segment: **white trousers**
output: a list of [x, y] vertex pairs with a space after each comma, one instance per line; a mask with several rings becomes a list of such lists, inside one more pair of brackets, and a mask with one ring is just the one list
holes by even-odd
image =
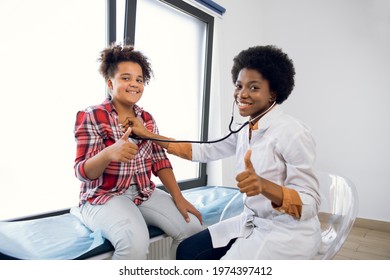
[[190, 219], [189, 223], [186, 222], [176, 206], [171, 196], [166, 192], [156, 188], [149, 199], [138, 206], [134, 204], [133, 200], [137, 194], [137, 190], [136, 186], [132, 186], [122, 195], [112, 197], [109, 201], [102, 205], [91, 205], [88, 202], [81, 207], [81, 214], [85, 224], [91, 231], [101, 230], [103, 236], [111, 242], [115, 249], [112, 259], [146, 259], [149, 245], [149, 233], [146, 225], [152, 225], [160, 228], [173, 239], [172, 245], [170, 251], [170, 258], [175, 260], [177, 245], [186, 238], [202, 230], [202, 227], [197, 217], [189, 213]]

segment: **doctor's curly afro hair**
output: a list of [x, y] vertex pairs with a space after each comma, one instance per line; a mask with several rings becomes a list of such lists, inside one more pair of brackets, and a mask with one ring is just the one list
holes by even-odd
[[262, 76], [265, 79], [269, 82], [270, 91], [276, 94], [276, 103], [279, 104], [283, 103], [288, 97], [294, 88], [295, 82], [294, 83], [295, 70], [293, 62], [281, 49], [271, 45], [265, 46], [255, 46], [242, 51], [233, 59], [233, 66], [231, 71], [233, 83], [235, 84], [237, 80], [240, 71], [244, 68], [258, 71]]

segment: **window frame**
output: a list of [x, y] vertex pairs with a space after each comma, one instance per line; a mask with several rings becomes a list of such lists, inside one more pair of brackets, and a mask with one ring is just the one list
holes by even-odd
[[[202, 106], [201, 118], [200, 139], [198, 140], [204, 141], [208, 141], [209, 120], [210, 98], [212, 59], [213, 42], [214, 32], [214, 17], [183, 1], [179, 0], [156, 0], [168, 5], [201, 21], [206, 24], [206, 41], [204, 73], [204, 89], [202, 97], [203, 107]], [[124, 31], [123, 38], [119, 39], [128, 44], [135, 45], [136, 16], [137, 10], [137, 0], [125, 0], [125, 10]], [[117, 41], [116, 34], [116, 0], [107, 0], [107, 44], [109, 45]], [[186, 180], [180, 180], [178, 183], [182, 190], [205, 185], [207, 184], [207, 163], [199, 163], [198, 176], [199, 177]]]

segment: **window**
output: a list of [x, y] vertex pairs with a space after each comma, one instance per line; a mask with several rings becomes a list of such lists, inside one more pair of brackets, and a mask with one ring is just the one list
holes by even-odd
[[93, 0], [60, 2], [48, 0], [1, 0], [0, 5], [0, 26], [2, 38], [0, 42], [0, 74], [2, 81], [0, 94], [2, 106], [0, 113], [1, 124], [0, 153], [1, 157], [0, 164], [0, 220], [7, 219], [68, 208], [77, 205], [80, 182], [75, 177], [73, 168], [75, 153], [75, 145], [73, 129], [77, 111], [89, 105], [101, 103], [105, 95], [104, 80], [98, 72], [97, 54], [106, 44], [105, 12], [106, 2]]
[[[2, 82], [0, 117], [2, 121], [2, 136], [0, 140], [0, 186], [2, 194], [0, 198], [0, 220], [17, 218], [66, 209], [77, 205], [80, 183], [75, 177], [73, 169], [76, 145], [73, 132], [76, 112], [90, 105], [102, 103], [106, 93], [104, 80], [98, 72], [98, 53], [110, 42], [127, 38], [150, 58], [155, 76], [145, 90], [141, 105], [155, 117], [161, 133], [180, 139], [206, 140], [208, 128], [208, 100], [210, 83], [213, 18], [183, 1], [173, 0], [166, 1], [146, 0], [67, 1], [61, 4], [50, 0], [1, 0], [0, 4], [1, 48], [0, 57], [2, 64], [0, 72]], [[206, 165], [189, 162], [170, 156], [177, 179], [183, 188], [206, 184]]]

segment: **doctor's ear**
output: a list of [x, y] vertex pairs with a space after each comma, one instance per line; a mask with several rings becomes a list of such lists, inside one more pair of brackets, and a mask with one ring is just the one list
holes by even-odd
[[276, 93], [272, 92], [271, 95], [270, 100], [269, 98], [269, 103], [277, 102], [276, 101], [277, 97]]

